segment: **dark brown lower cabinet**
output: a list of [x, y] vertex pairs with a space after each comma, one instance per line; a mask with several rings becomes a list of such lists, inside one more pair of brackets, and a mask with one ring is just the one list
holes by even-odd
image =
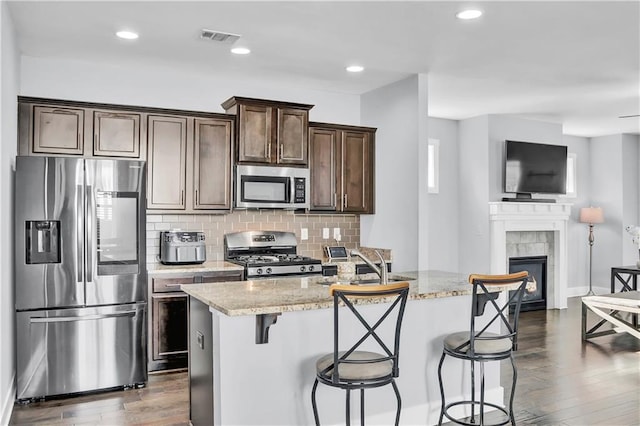
[[179, 274], [169, 273], [156, 274], [150, 273], [149, 283], [150, 305], [148, 349], [148, 370], [152, 371], [188, 368], [188, 325], [189, 311], [187, 294], [179, 290], [182, 285], [229, 281], [241, 281], [243, 277], [243, 270], [235, 271], [221, 271], [201, 272], [194, 274]]
[[171, 294], [165, 295], [156, 295], [152, 296], [152, 308], [155, 315], [153, 323], [153, 343], [152, 347], [154, 360], [168, 359], [172, 358], [176, 359], [181, 355], [186, 357], [188, 352], [188, 340], [185, 331], [188, 326], [188, 296], [183, 293], [175, 295]]

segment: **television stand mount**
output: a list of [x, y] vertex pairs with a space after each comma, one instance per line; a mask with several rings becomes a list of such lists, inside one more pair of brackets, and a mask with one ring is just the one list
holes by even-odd
[[516, 193], [516, 197], [510, 197], [512, 198], [506, 197], [502, 198], [502, 202], [524, 202], [545, 203], [556, 203], [555, 199], [532, 198], [532, 195], [529, 193]]

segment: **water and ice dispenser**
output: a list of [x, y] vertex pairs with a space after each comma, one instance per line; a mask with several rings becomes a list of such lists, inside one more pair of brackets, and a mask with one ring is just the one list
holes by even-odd
[[60, 221], [52, 220], [38, 220], [36, 221], [25, 221], [26, 259], [26, 264], [32, 264], [61, 263], [60, 248]]

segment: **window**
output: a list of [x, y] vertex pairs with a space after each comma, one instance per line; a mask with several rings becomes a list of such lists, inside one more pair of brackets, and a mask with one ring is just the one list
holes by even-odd
[[573, 198], [577, 197], [577, 177], [576, 168], [577, 154], [573, 153], [568, 153], [567, 158], [567, 170], [566, 189], [566, 193], [565, 197], [569, 198]]
[[439, 193], [439, 147], [440, 141], [436, 139], [428, 139], [428, 162], [427, 173], [428, 193]]

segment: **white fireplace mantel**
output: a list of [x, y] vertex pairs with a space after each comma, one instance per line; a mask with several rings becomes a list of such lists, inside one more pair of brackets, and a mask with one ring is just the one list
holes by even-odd
[[568, 265], [567, 232], [569, 218], [571, 211], [571, 204], [565, 203], [498, 202], [489, 202], [491, 262], [491, 274], [504, 274], [508, 272], [508, 260], [506, 252], [506, 233], [513, 231], [554, 231], [554, 264], [552, 287], [547, 289], [548, 308], [562, 309], [567, 307]]

